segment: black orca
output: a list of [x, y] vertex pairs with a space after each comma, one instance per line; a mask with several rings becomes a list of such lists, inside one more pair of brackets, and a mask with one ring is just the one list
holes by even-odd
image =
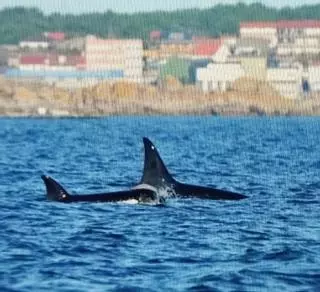
[[52, 201], [56, 201], [65, 203], [80, 202], [117, 202], [122, 201], [135, 200], [140, 203], [155, 203], [153, 202], [163, 203], [163, 199], [159, 198], [159, 201], [156, 191], [152, 187], [148, 186], [138, 186], [130, 190], [114, 192], [94, 194], [80, 195], [72, 195], [67, 192], [59, 183], [52, 178], [48, 176], [42, 175], [41, 177], [45, 183], [47, 195], [47, 199]]
[[240, 200], [248, 197], [247, 196], [233, 192], [208, 187], [186, 184], [176, 181], [168, 171], [161, 158], [155, 146], [148, 138], [145, 137], [143, 138], [145, 154], [144, 167], [143, 174], [141, 179], [140, 184], [149, 185], [153, 187], [158, 190], [162, 188], [168, 191], [174, 196], [183, 197], [195, 197], [203, 199], [222, 200]]
[[[238, 200], [246, 198], [247, 196], [229, 191], [216, 189], [208, 187], [186, 184], [178, 182], [171, 176], [163, 162], [156, 148], [148, 138], [143, 138], [145, 154], [143, 174], [140, 183], [128, 190], [122, 191], [95, 194], [77, 195], [71, 195], [56, 181], [52, 178], [46, 175], [41, 176], [45, 184], [47, 193], [47, 199], [66, 203], [77, 202], [113, 202], [135, 200], [140, 203], [155, 203], [164, 204], [166, 196], [195, 197], [203, 199], [222, 200]], [[163, 194], [161, 194], [161, 190], [163, 190]]]

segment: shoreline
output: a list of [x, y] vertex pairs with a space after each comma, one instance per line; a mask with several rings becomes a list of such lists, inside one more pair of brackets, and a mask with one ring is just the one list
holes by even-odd
[[96, 114], [88, 115], [90, 114], [77, 115], [73, 114], [63, 115], [42, 115], [22, 113], [23, 114], [16, 114], [12, 113], [6, 114], [0, 114], [0, 119], [17, 119], [22, 118], [29, 119], [99, 119], [117, 117], [130, 117], [134, 118], [145, 117], [157, 117], [161, 118], [170, 117], [170, 118], [174, 117], [178, 118], [183, 117], [189, 118], [202, 117], [230, 118], [285, 118], [283, 117], [290, 118], [309, 117], [311, 118], [316, 117], [320, 117], [320, 114], [308, 114], [301, 112], [302, 113], [280, 114], [245, 114], [241, 113], [223, 114], [194, 113], [182, 114], [162, 113], [164, 114], [150, 113], [137, 113], [133, 114], [123, 113], [101, 114]]
[[235, 87], [225, 92], [202, 93], [196, 86], [190, 85], [184, 86], [177, 82], [170, 82], [161, 87], [124, 82], [111, 83], [103, 83], [90, 87], [86, 87], [74, 90], [70, 90], [41, 83], [35, 83], [0, 79], [0, 117], [38, 117], [53, 118], [58, 117], [83, 118], [117, 116], [246, 116], [320, 116], [320, 94], [316, 93], [307, 97], [295, 100], [284, 98], [266, 84], [258, 81], [245, 79], [238, 82]]

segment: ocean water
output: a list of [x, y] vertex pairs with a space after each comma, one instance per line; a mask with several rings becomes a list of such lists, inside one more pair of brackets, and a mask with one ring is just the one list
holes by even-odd
[[[96, 119], [0, 119], [0, 291], [282, 291], [320, 291], [320, 118], [265, 118], [173, 117], [112, 117]], [[121, 203], [89, 203], [67, 204], [46, 201], [44, 184], [40, 178], [42, 174], [51, 175], [73, 194], [125, 189], [140, 181], [143, 164], [143, 136], [147, 136], [154, 142], [169, 170], [179, 181], [216, 187], [246, 194], [248, 199], [234, 202], [193, 199], [169, 199], [163, 207]]]

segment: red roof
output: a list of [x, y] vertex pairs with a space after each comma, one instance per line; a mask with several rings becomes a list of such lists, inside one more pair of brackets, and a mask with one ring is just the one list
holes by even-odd
[[277, 23], [275, 22], [265, 21], [267, 22], [241, 22], [240, 24], [240, 28], [275, 28], [277, 27]]
[[25, 55], [20, 57], [20, 64], [25, 65], [43, 65], [45, 64], [46, 56], [44, 55]]
[[290, 21], [286, 20], [282, 20], [277, 22], [277, 28], [281, 29], [282, 28], [320, 28], [320, 21], [316, 20], [292, 20]]
[[159, 30], [153, 30], [155, 31], [151, 31], [150, 34], [150, 39], [160, 39], [161, 37], [161, 31]]
[[85, 65], [85, 57], [80, 55], [73, 55], [65, 56], [65, 61], [63, 64], [59, 63], [59, 56], [61, 55], [55, 54], [47, 54], [45, 55], [25, 55], [21, 56], [20, 60], [20, 64], [23, 65], [44, 65], [46, 64], [50, 66], [81, 66]]
[[50, 65], [52, 66], [60, 64], [59, 63], [59, 55], [55, 54], [48, 54], [47, 57], [49, 64]]
[[65, 39], [65, 33], [61, 32], [50, 32], [47, 34], [47, 38], [51, 40], [57, 41], [61, 41]]
[[219, 49], [221, 46], [223, 42], [221, 39], [210, 39], [198, 38], [200, 39], [195, 39], [194, 54], [200, 56], [211, 56], [215, 54]]
[[276, 28], [280, 29], [289, 28], [320, 28], [320, 21], [318, 20], [278, 20], [280, 21], [272, 22], [241, 22], [240, 24], [240, 28]]
[[71, 66], [76, 66], [85, 65], [85, 57], [80, 55], [69, 55], [71, 56], [67, 56], [66, 63], [66, 65]]

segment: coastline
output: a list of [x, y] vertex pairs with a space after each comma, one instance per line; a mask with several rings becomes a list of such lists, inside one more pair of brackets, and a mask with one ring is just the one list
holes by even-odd
[[266, 84], [252, 80], [240, 80], [233, 88], [226, 92], [204, 94], [197, 87], [190, 85], [184, 86], [177, 82], [171, 80], [161, 87], [156, 87], [148, 85], [140, 85], [123, 81], [112, 84], [108, 83], [100, 83], [94, 86], [71, 90], [44, 84], [0, 79], [0, 117], [96, 117], [126, 115], [137, 115], [148, 116], [152, 115], [175, 116], [191, 115], [196, 116], [206, 116], [210, 115], [217, 116], [320, 116], [320, 95], [310, 95], [302, 99], [295, 100], [283, 98]]

